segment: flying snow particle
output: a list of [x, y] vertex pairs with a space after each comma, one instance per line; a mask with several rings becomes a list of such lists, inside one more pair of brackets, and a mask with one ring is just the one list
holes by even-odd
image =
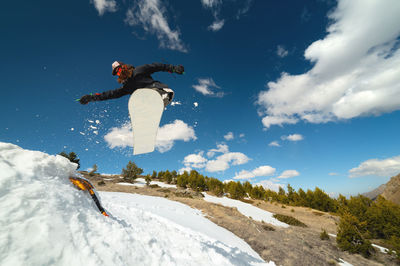
[[74, 128], [69, 129], [72, 131], [74, 131]]
[[85, 133], [83, 132], [78, 132], [82, 135], [85, 136]]
[[96, 124], [100, 124], [100, 121], [98, 120], [95, 121]]
[[94, 121], [88, 119], [87, 121], [91, 123], [94, 123]]
[[194, 107], [198, 107], [198, 104], [199, 103], [195, 102], [193, 103]]
[[92, 132], [96, 135], [98, 135], [98, 131], [94, 131]]

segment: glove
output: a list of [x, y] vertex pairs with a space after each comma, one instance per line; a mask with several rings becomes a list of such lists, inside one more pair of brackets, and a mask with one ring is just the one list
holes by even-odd
[[91, 95], [86, 95], [82, 96], [79, 100], [80, 103], [84, 105], [86, 105], [88, 102], [93, 101], [93, 96]]
[[174, 66], [173, 68], [173, 72], [179, 74], [183, 74], [184, 72], [184, 67], [181, 65], [177, 65], [179, 66]]

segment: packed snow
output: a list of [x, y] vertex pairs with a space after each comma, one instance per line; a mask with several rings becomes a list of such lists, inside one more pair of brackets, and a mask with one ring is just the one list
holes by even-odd
[[226, 197], [215, 197], [210, 195], [206, 193], [203, 193], [205, 200], [213, 203], [220, 204], [224, 206], [237, 208], [239, 212], [248, 217], [250, 217], [254, 220], [259, 221], [263, 221], [273, 225], [287, 228], [289, 225], [278, 220], [274, 218], [272, 213], [261, 209], [254, 206], [250, 204], [237, 200], [230, 199]]
[[[116, 183], [120, 185], [134, 186], [139, 187], [143, 187], [147, 186], [144, 178], [137, 178], [134, 183], [130, 183], [122, 182]], [[165, 182], [156, 181], [152, 181], [151, 180], [150, 185], [158, 185], [159, 187], [168, 188], [177, 188], [176, 185], [169, 184], [163, 183]]]
[[244, 241], [225, 229], [219, 227], [203, 217], [202, 213], [185, 205], [162, 198], [123, 193], [105, 192], [97, 193], [110, 217], [106, 217], [100, 214], [94, 203], [86, 192], [77, 190], [67, 178], [76, 174], [75, 170], [77, 166], [61, 156], [53, 156], [41, 152], [25, 150], [15, 145], [0, 142], [0, 220], [0, 265], [160, 265], [275, 265], [274, 262], [265, 263]]

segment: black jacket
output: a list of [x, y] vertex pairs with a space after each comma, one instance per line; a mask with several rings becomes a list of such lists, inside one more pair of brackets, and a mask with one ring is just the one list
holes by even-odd
[[96, 95], [93, 95], [93, 100], [100, 101], [117, 98], [121, 97], [125, 95], [132, 94], [136, 89], [141, 88], [168, 88], [168, 85], [162, 83], [158, 81], [153, 80], [151, 74], [161, 71], [168, 72], [173, 72], [173, 65], [160, 63], [153, 63], [151, 64], [147, 64], [136, 67], [133, 72], [132, 77], [128, 78], [124, 83], [122, 87], [114, 90], [110, 90], [102, 93], [96, 93]]

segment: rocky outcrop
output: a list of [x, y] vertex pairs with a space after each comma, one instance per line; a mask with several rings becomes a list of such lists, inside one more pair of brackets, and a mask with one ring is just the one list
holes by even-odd
[[398, 176], [393, 176], [388, 183], [387, 182], [384, 190], [382, 194], [381, 194], [384, 198], [393, 202], [400, 205], [400, 174], [396, 175]]

